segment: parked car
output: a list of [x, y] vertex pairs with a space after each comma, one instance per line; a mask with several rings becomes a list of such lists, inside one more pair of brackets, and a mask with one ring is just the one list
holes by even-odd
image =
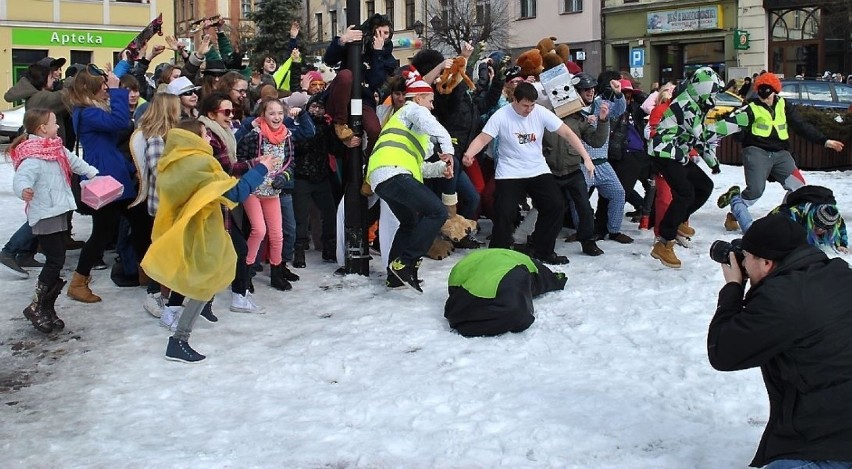
[[735, 109], [743, 105], [743, 101], [737, 94], [725, 91], [727, 92], [717, 94], [716, 98], [716, 102], [714, 106], [707, 114], [704, 122], [708, 124], [715, 122], [720, 115], [726, 115]]
[[23, 119], [25, 111], [24, 106], [21, 105], [11, 109], [2, 111], [3, 117], [0, 121], [0, 136], [8, 137], [10, 139], [15, 138], [18, 134], [19, 129], [23, 126]]
[[793, 104], [806, 105], [822, 108], [838, 110], [852, 110], [852, 86], [840, 83], [826, 81], [786, 79], [781, 81], [782, 89], [779, 95]]

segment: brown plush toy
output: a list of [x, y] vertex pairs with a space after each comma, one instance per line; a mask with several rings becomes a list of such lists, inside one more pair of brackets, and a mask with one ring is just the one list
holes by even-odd
[[469, 234], [476, 230], [476, 222], [472, 220], [469, 220], [459, 215], [456, 215], [449, 218], [444, 224], [441, 229], [441, 234], [453, 242], [457, 242]]
[[520, 76], [524, 78], [531, 76], [538, 77], [543, 70], [543, 61], [541, 53], [538, 49], [533, 49], [526, 51], [519, 56], [516, 62], [517, 66], [521, 68]]
[[569, 72], [573, 75], [581, 73], [582, 71], [578, 64], [570, 60], [570, 47], [566, 44], [561, 44], [556, 47], [555, 51], [567, 66]]
[[563, 60], [555, 51], [551, 51], [543, 56], [543, 69], [548, 70], [554, 67], [561, 66], [559, 65], [565, 64]]
[[439, 236], [433, 242], [426, 255], [431, 259], [436, 260], [442, 260], [445, 258], [449, 257], [455, 248], [452, 242], [446, 240]]
[[536, 46], [536, 47], [540, 52], [543, 57], [550, 52], [555, 50], [555, 42], [557, 38], [552, 36], [551, 37], [547, 37], [540, 40]]
[[436, 84], [438, 92], [445, 95], [451, 94], [455, 87], [463, 81], [465, 82], [470, 90], [475, 90], [475, 85], [467, 75], [465, 71], [467, 60], [463, 57], [459, 56], [454, 59], [451, 67], [443, 70]]

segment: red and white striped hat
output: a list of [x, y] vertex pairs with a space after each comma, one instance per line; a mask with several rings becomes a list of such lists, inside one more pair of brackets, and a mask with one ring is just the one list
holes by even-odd
[[434, 93], [433, 88], [423, 80], [422, 76], [415, 70], [413, 69], [408, 72], [406, 79], [406, 97], [412, 97], [418, 94]]

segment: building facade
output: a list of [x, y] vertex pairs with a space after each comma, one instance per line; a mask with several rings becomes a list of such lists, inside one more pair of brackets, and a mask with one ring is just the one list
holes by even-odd
[[235, 50], [246, 53], [250, 47], [250, 42], [255, 33], [254, 21], [249, 20], [249, 15], [253, 11], [258, 0], [171, 0], [174, 2], [175, 14], [174, 30], [177, 37], [192, 38], [199, 21], [219, 15], [226, 23], [223, 29], [228, 35]]
[[[571, 58], [585, 70], [596, 76], [602, 70], [603, 62], [601, 41], [602, 37], [601, 10], [601, 2], [594, 0], [559, 0], [553, 1], [519, 0], [510, 2], [511, 11], [513, 21], [511, 29], [511, 50], [514, 57], [525, 50], [532, 48], [544, 37], [557, 37], [556, 42], [568, 44], [571, 50]], [[496, 0], [505, 2], [509, 0]]]
[[[102, 65], [115, 62], [117, 56], [149, 22], [163, 13], [164, 34], [170, 34], [174, 20], [172, 0], [52, 0], [0, 0], [0, 71], [0, 88], [6, 90], [16, 82], [29, 65], [45, 57], [66, 58], [68, 64], [79, 63], [84, 64], [93, 63]], [[163, 54], [159, 61], [170, 59]]]

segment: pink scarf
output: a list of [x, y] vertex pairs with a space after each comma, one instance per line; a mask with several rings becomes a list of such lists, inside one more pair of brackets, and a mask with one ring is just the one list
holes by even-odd
[[278, 145], [284, 142], [288, 137], [289, 132], [286, 126], [282, 121], [282, 123], [278, 130], [272, 130], [263, 118], [258, 118], [261, 135], [267, 139], [272, 145]]
[[56, 161], [60, 166], [67, 182], [70, 187], [71, 179], [71, 170], [69, 161], [61, 139], [57, 137], [53, 138], [28, 138], [17, 145], [11, 152], [12, 163], [15, 170], [26, 158], [34, 158], [49, 161]]

